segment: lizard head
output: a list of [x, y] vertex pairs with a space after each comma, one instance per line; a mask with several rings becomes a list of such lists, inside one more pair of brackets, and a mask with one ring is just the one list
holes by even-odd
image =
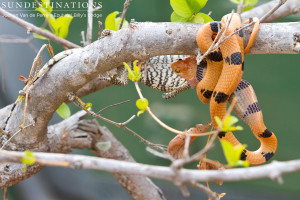
[[198, 82], [196, 76], [197, 68], [197, 64], [196, 57], [192, 56], [194, 57], [188, 57], [184, 59], [181, 59], [171, 64], [171, 67], [173, 71], [174, 72], [179, 76], [184, 79], [186, 79], [193, 89], [194, 88], [196, 87]]

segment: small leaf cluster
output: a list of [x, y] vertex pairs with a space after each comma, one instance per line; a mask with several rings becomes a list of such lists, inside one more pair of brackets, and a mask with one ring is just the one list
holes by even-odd
[[33, 154], [30, 150], [26, 150], [24, 153], [26, 154], [21, 158], [21, 162], [23, 165], [23, 170], [25, 173], [27, 169], [27, 165], [31, 165], [35, 164], [36, 160], [35, 156]]
[[[36, 10], [43, 14], [46, 20], [48, 20], [49, 23], [52, 28], [53, 28], [54, 32], [55, 35], [62, 38], [66, 38], [68, 34], [69, 28], [69, 26], [73, 18], [74, 17], [68, 14], [67, 14], [56, 19], [52, 13], [52, 8], [50, 5], [50, 0], [42, 0], [42, 2], [39, 7], [39, 8], [34, 9]], [[48, 38], [42, 36], [34, 33], [33, 36], [39, 39], [49, 40], [48, 39]], [[50, 32], [50, 31], [44, 28], [40, 27], [42, 29], [48, 32]]]
[[221, 130], [221, 131], [226, 132], [234, 131], [239, 130], [243, 130], [243, 127], [239, 126], [234, 126], [234, 124], [238, 122], [238, 118], [234, 116], [229, 115], [225, 118], [224, 123], [225, 124], [222, 124], [222, 120], [217, 116], [215, 116], [215, 120], [218, 126]]
[[139, 72], [140, 69], [139, 68], [137, 65], [137, 61], [138, 62], [136, 59], [133, 63], [133, 70], [131, 69], [127, 63], [123, 62], [123, 63], [126, 68], [128, 72], [128, 77], [131, 81], [135, 82], [139, 80], [141, 78], [141, 74]]
[[85, 109], [87, 110], [92, 107], [92, 103], [90, 102], [89, 102], [85, 104]]
[[[245, 9], [244, 7], [243, 12], [246, 11], [253, 9], [255, 4], [259, 1], [257, 0], [244, 0]], [[242, 2], [242, 0], [230, 0], [232, 3], [237, 4], [241, 4]]]
[[[119, 28], [121, 22], [121, 18], [116, 16], [120, 13], [117, 11], [111, 13], [106, 17], [105, 22], [105, 29], [114, 30], [112, 31], [117, 31]], [[128, 27], [129, 24], [127, 20], [124, 20], [123, 24], [121, 28], [125, 28]]]
[[139, 99], [136, 101], [136, 105], [139, 110], [141, 110], [137, 113], [137, 117], [138, 116], [146, 111], [149, 104], [148, 100], [145, 98], [141, 98], [143, 99]]
[[206, 4], [208, 0], [170, 0], [171, 7], [172, 7], [174, 11], [171, 15], [171, 22], [175, 22], [192, 23], [200, 23], [204, 22], [205, 23], [213, 21], [213, 19], [209, 16], [208, 15], [203, 13], [199, 13], [199, 12]]

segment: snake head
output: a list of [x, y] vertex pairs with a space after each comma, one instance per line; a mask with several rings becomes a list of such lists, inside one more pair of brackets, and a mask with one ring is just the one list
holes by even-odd
[[171, 67], [173, 71], [174, 72], [179, 76], [182, 78], [187, 80], [191, 87], [191, 88], [195, 88], [197, 86], [198, 82], [196, 76], [197, 68], [197, 64], [196, 57], [192, 56], [194, 57], [188, 57], [184, 59], [181, 59], [171, 64]]

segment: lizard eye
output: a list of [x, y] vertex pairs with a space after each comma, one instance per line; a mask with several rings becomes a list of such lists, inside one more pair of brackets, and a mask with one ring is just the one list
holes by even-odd
[[179, 69], [175, 69], [176, 74], [177, 73], [180, 73], [180, 70]]

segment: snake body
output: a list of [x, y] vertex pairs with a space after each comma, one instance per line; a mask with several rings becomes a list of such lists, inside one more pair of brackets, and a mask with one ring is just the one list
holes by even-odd
[[[238, 99], [234, 109], [238, 116], [246, 122], [251, 129], [253, 133], [260, 141], [261, 145], [259, 149], [253, 152], [245, 149], [241, 156], [241, 160], [248, 160], [251, 165], [256, 165], [261, 164], [269, 160], [275, 154], [277, 147], [277, 140], [275, 135], [264, 126], [262, 113], [260, 108], [254, 91], [251, 85], [246, 81], [241, 79], [244, 67], [244, 52], [242, 35], [238, 32], [224, 42], [220, 47], [220, 53], [222, 56], [222, 60], [217, 62], [215, 60], [211, 61], [210, 55], [198, 65], [195, 57], [190, 58], [178, 61], [172, 64], [172, 69], [180, 76], [195, 84], [195, 79], [200, 82], [197, 85], [197, 93], [199, 98], [203, 103], [203, 100], [210, 102], [210, 107], [211, 119], [216, 130], [217, 126], [215, 119], [215, 115], [222, 119], [226, 113], [226, 105], [227, 101], [231, 102], [234, 97]], [[201, 51], [207, 49], [207, 46], [210, 46], [219, 26], [218, 22], [212, 22], [201, 27], [197, 35], [197, 43]], [[228, 29], [225, 35], [231, 35], [237, 29], [241, 27], [239, 15], [234, 14], [231, 19]], [[241, 144], [235, 137], [232, 132], [220, 132], [218, 136], [220, 140], [226, 140], [235, 146]], [[229, 16], [223, 17], [221, 26], [224, 26], [224, 22]], [[211, 96], [204, 96], [208, 90]], [[249, 51], [249, 43], [246, 50]], [[206, 60], [207, 65], [204, 64]], [[200, 75], [202, 71], [202, 78]]]

